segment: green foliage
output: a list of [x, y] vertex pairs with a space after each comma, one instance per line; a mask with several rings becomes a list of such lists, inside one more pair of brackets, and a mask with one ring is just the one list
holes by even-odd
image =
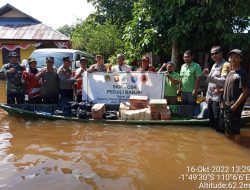
[[132, 15], [133, 0], [88, 0], [88, 2], [90, 2], [96, 7], [97, 11], [97, 15], [100, 15], [107, 20], [104, 21], [108, 21], [112, 24], [119, 26], [119, 28], [123, 28], [124, 27], [126, 22], [127, 22], [133, 18]]
[[227, 49], [235, 47], [245, 50], [249, 49], [250, 35], [246, 33], [249, 29], [250, 21], [249, 17], [250, 13], [250, 5], [249, 0], [223, 0], [219, 1], [211, 0], [119, 0], [89, 0], [96, 8], [97, 12], [89, 16], [87, 19], [76, 24], [72, 30], [72, 41], [75, 48], [84, 50], [93, 53], [103, 53], [106, 58], [110, 56], [110, 62], [114, 62], [114, 55], [121, 52], [126, 53], [126, 61], [133, 62], [140, 58], [144, 52], [153, 52], [161, 57], [166, 57], [166, 55], [170, 55], [173, 41], [176, 41], [176, 46], [183, 51], [187, 49], [191, 49], [195, 51], [206, 52], [214, 45], [220, 45]]
[[57, 29], [57, 30], [68, 37], [71, 37], [73, 32], [74, 28], [73, 26], [70, 26], [66, 24], [66, 25], [63, 26]]
[[116, 26], [111, 24], [108, 22], [101, 24], [97, 22], [96, 21], [96, 15], [90, 15], [85, 21], [78, 23], [75, 27], [72, 37], [73, 47], [77, 49], [79, 49], [95, 54], [99, 53], [103, 54], [106, 59], [117, 52], [115, 51], [119, 51], [123, 49], [123, 44], [121, 39], [121, 35], [119, 31]]
[[[179, 47], [184, 50], [186, 49], [190, 49], [202, 51], [207, 51], [213, 45], [218, 44], [227, 46], [229, 42], [227, 36], [234, 33], [241, 33], [244, 31], [249, 30], [249, 4], [242, 0], [237, 1], [233, 0], [223, 0], [219, 1], [211, 0], [162, 0], [139, 0], [134, 3], [133, 12], [133, 19], [128, 24], [125, 30], [124, 38], [127, 50], [141, 53], [152, 50], [158, 54], [169, 54], [171, 45], [174, 39], [176, 40]], [[248, 47], [250, 43], [246, 43], [242, 46]], [[243, 36], [238, 35], [237, 38], [242, 38]]]

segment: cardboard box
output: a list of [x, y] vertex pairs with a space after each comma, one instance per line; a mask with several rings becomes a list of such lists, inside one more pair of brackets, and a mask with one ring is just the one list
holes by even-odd
[[103, 119], [103, 115], [104, 115], [106, 111], [105, 106], [105, 104], [95, 104], [91, 109], [91, 115], [93, 119]]
[[151, 109], [151, 112], [165, 112], [169, 111], [169, 107], [167, 107], [167, 100], [165, 99], [151, 99], [149, 104]]
[[150, 107], [166, 107], [167, 105], [167, 100], [165, 99], [151, 99], [149, 103]]
[[131, 110], [143, 109], [147, 107], [148, 105], [148, 97], [146, 96], [137, 96], [131, 95], [129, 99], [130, 107]]
[[167, 112], [162, 112], [160, 113], [161, 119], [162, 120], [170, 120], [171, 118], [171, 112], [169, 111]]
[[128, 110], [124, 109], [120, 110], [120, 114], [121, 120], [151, 120], [151, 113], [149, 108], [143, 108], [145, 109], [132, 110]]
[[169, 107], [167, 106], [165, 107], [150, 107], [152, 113], [153, 112], [168, 112], [169, 111]]
[[161, 118], [160, 112], [152, 112], [151, 110], [151, 116], [152, 120], [160, 120]]

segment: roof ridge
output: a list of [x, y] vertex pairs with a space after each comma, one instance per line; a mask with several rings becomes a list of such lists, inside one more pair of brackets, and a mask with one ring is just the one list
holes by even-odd
[[11, 9], [14, 10], [18, 11], [19, 12], [32, 20], [38, 23], [42, 23], [42, 22], [27, 14], [20, 10], [8, 3], [7, 4], [1, 7], [0, 10], [0, 16], [5, 13], [10, 11]]

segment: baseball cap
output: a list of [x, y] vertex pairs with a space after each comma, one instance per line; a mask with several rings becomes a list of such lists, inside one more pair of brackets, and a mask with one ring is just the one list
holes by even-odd
[[32, 57], [28, 59], [28, 63], [35, 62], [37, 62], [35, 58]]
[[238, 49], [234, 49], [232, 50], [228, 53], [228, 57], [229, 56], [234, 53], [235, 53], [241, 56], [242, 58], [243, 56], [242, 51]]
[[87, 60], [87, 58], [83, 56], [83, 57], [80, 58], [80, 62], [82, 60]]
[[18, 54], [15, 52], [10, 52], [8, 55], [8, 57], [18, 57]]

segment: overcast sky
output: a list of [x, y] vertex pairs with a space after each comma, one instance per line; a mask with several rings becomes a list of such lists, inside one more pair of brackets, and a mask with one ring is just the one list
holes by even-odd
[[77, 22], [77, 19], [85, 19], [90, 13], [94, 12], [94, 7], [89, 3], [87, 3], [87, 0], [0, 0], [0, 7], [1, 7], [8, 3], [25, 13], [40, 21], [46, 25], [56, 29], [66, 24], [71, 25], [72, 25]]

